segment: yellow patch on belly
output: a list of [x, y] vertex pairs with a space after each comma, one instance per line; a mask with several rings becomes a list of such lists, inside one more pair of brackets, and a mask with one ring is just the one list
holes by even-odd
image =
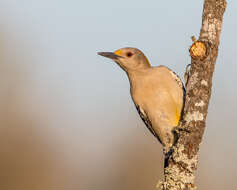
[[176, 127], [179, 123], [180, 119], [180, 113], [176, 107], [176, 114], [175, 125]]

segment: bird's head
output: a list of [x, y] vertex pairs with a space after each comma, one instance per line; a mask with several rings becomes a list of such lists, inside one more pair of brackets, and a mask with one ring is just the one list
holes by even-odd
[[135, 48], [122, 48], [112, 52], [98, 52], [99, 55], [109, 58], [115, 61], [121, 68], [127, 72], [136, 70], [143, 69], [151, 67], [149, 62], [145, 55], [139, 49]]

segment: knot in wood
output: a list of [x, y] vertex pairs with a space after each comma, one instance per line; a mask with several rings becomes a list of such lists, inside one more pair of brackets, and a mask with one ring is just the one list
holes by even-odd
[[194, 41], [194, 42], [190, 48], [189, 50], [190, 54], [190, 55], [193, 59], [197, 59], [202, 60], [206, 58], [207, 56], [207, 49], [205, 43], [200, 41]]

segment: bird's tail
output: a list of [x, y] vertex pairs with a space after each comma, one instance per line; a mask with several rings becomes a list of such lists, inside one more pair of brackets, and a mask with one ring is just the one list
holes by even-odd
[[164, 167], [165, 169], [168, 165], [170, 156], [171, 156], [174, 151], [173, 147], [172, 149], [171, 147], [169, 151], [165, 153], [164, 163]]

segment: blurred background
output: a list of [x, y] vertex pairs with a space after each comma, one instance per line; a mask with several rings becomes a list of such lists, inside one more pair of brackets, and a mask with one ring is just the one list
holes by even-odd
[[[156, 184], [163, 176], [163, 162], [162, 147], [148, 131], [137, 114], [129, 93], [129, 84], [125, 73], [113, 62], [97, 55], [97, 51], [112, 51], [122, 47], [130, 46], [139, 48], [146, 54], [152, 65], [166, 65], [183, 77], [185, 67], [190, 61], [188, 50], [192, 42], [190, 37], [194, 35], [198, 37], [201, 25], [201, 18], [203, 1], [132, 1], [121, 0], [117, 2], [106, 0], [95, 1], [69, 0], [0, 0], [0, 127], [0, 190], [7, 190], [124, 190], [137, 189], [135, 190], [155, 189]], [[237, 177], [237, 167], [235, 163], [237, 159], [236, 144], [237, 144], [235, 124], [237, 110], [236, 47], [237, 39], [236, 35], [237, 1], [229, 1], [227, 10], [225, 14], [219, 54], [213, 81], [213, 91], [207, 121], [207, 126], [199, 155], [199, 166], [196, 179], [199, 189], [235, 189], [234, 181]]]

